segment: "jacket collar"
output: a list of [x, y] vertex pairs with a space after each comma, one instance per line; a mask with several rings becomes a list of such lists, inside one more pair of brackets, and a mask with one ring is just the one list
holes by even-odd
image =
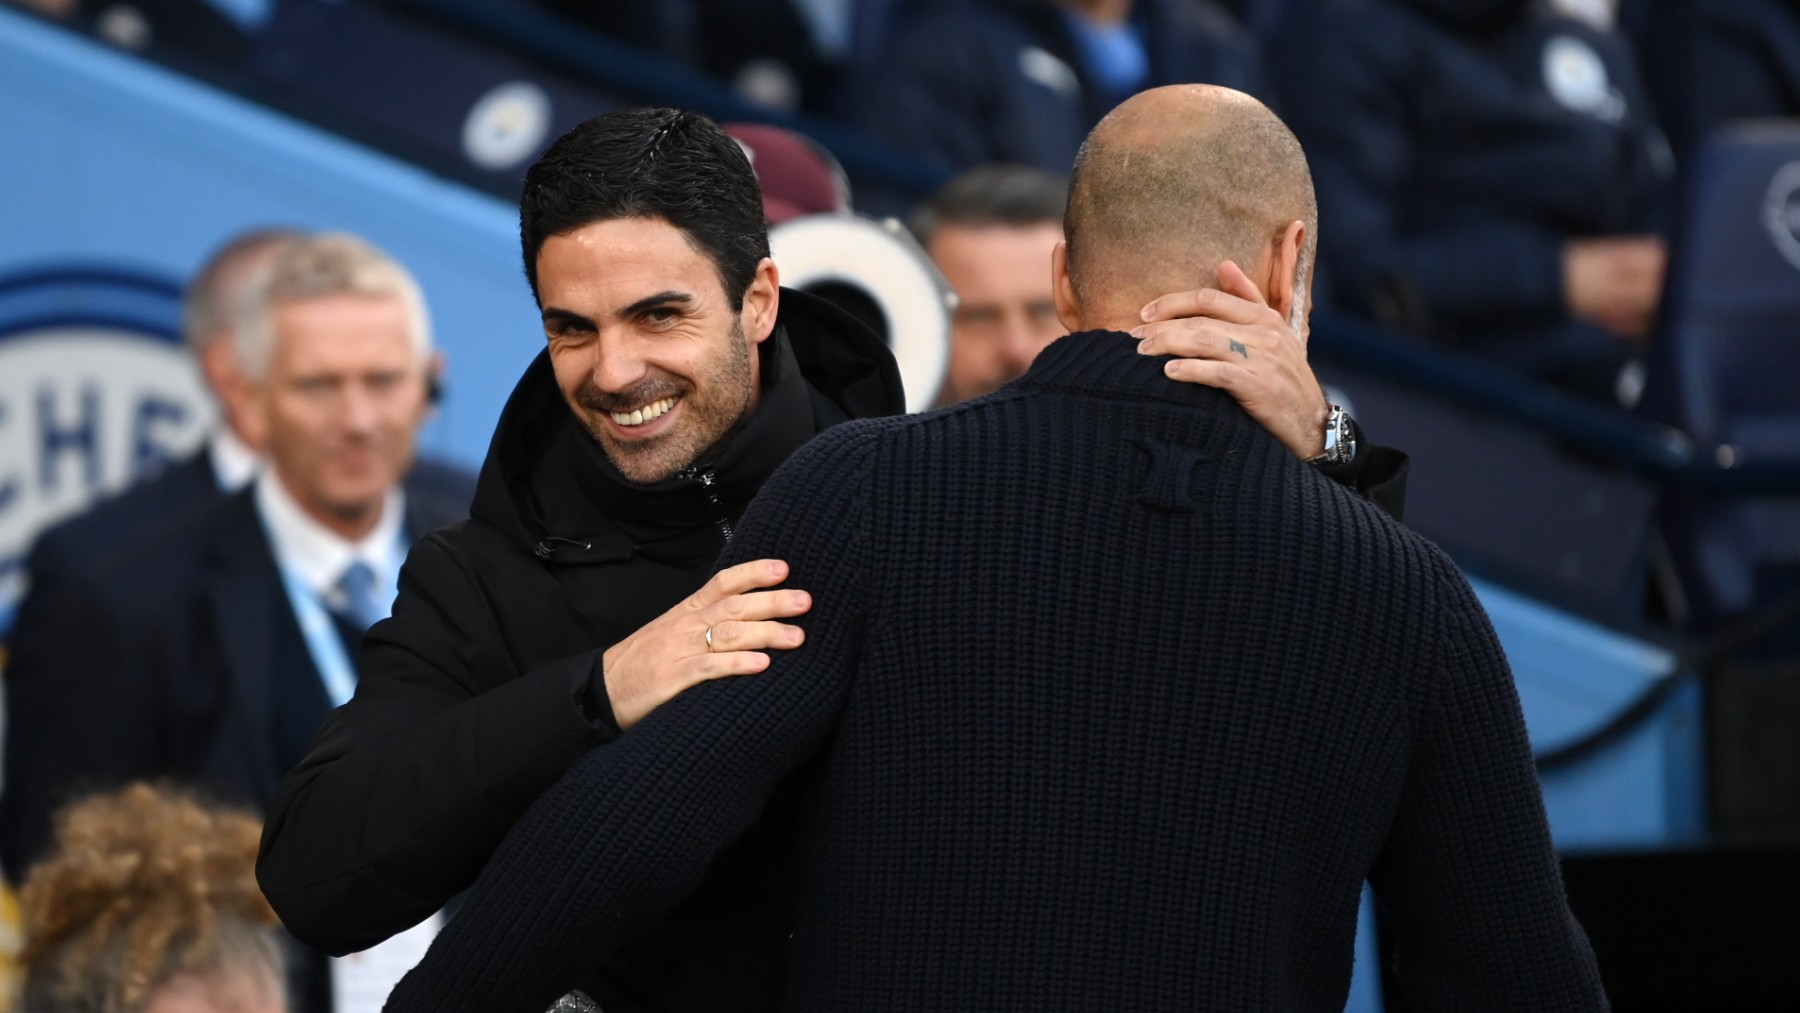
[[1140, 355], [1136, 350], [1138, 340], [1122, 332], [1097, 330], [1073, 333], [1057, 340], [1040, 354], [1028, 372], [1013, 384], [1150, 399], [1191, 406], [1217, 406], [1230, 398], [1214, 388], [1168, 379], [1162, 368], [1173, 357]]

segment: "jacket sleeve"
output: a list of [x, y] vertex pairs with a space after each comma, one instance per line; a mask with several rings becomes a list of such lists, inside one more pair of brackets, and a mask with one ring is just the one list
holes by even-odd
[[1351, 461], [1337, 466], [1321, 466], [1319, 470], [1326, 477], [1368, 501], [1396, 521], [1404, 521], [1405, 496], [1409, 467], [1409, 455], [1398, 449], [1368, 444], [1360, 426], [1351, 420], [1359, 451]]
[[1397, 288], [1433, 314], [1526, 313], [1557, 312], [1563, 307], [1562, 236], [1534, 222], [1497, 216], [1447, 225], [1408, 220], [1406, 202], [1415, 175], [1426, 170], [1417, 163], [1410, 98], [1421, 85], [1400, 36], [1376, 31], [1360, 8], [1323, 8], [1308, 15], [1295, 32], [1294, 48], [1277, 61], [1288, 118], [1312, 162], [1320, 210], [1321, 264], [1330, 271], [1334, 297], [1360, 312], [1373, 313], [1379, 293]]
[[363, 949], [423, 920], [468, 885], [514, 820], [589, 747], [616, 732], [610, 714], [591, 714], [586, 695], [601, 649], [587, 651], [523, 673], [515, 671], [487, 593], [462, 566], [441, 532], [419, 543], [406, 560], [392, 617], [374, 626], [366, 640], [355, 698], [327, 718], [305, 759], [284, 779], [269, 813], [256, 872], [267, 898], [293, 934], [320, 950], [338, 955]]
[[524, 1011], [539, 1013], [584, 979], [585, 972], [695, 889], [714, 856], [749, 829], [780, 780], [823, 746], [846, 696], [866, 614], [861, 585], [873, 571], [864, 536], [867, 474], [859, 448], [846, 445], [851, 423], [833, 430], [803, 449], [761, 490], [719, 566], [766, 556], [784, 556], [791, 564], [791, 584], [813, 592], [815, 608], [801, 620], [808, 640], [760, 674], [707, 682], [678, 696], [614, 742], [593, 750], [542, 796], [510, 833], [447, 928], [389, 999], [389, 1011]]
[[1436, 629], [1435, 662], [1425, 674], [1432, 683], [1414, 717], [1409, 771], [1387, 843], [1369, 878], [1396, 931], [1395, 968], [1409, 1007], [1421, 1010], [1492, 1010], [1593, 1011], [1607, 1008], [1592, 950], [1568, 907], [1512, 677], [1494, 633], [1471, 590], [1446, 561], [1438, 590], [1447, 600]]
[[11, 635], [5, 677], [5, 791], [0, 800], [0, 853], [11, 881], [16, 885], [49, 842], [55, 809], [79, 793], [115, 787], [158, 766], [157, 730], [158, 694], [151, 674], [143, 670], [144, 652], [128, 646], [133, 638], [82, 569], [56, 551], [56, 546], [40, 542], [28, 566], [33, 579]]

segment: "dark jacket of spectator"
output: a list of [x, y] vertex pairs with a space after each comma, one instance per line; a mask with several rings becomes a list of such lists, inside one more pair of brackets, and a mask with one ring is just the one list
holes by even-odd
[[[211, 491], [131, 540], [111, 540], [109, 554], [61, 574], [40, 605], [20, 613], [19, 645], [6, 674], [6, 786], [0, 801], [0, 856], [16, 882], [50, 839], [52, 814], [60, 805], [88, 790], [116, 787], [132, 780], [168, 778], [233, 803], [265, 810], [282, 775], [299, 760], [309, 736], [329, 707], [257, 513], [251, 489], [226, 497]], [[465, 471], [419, 461], [406, 479], [406, 533], [415, 538], [466, 515], [470, 489]], [[143, 497], [136, 491], [99, 507], [93, 518], [123, 522], [117, 511]], [[170, 482], [198, 466], [166, 473]]]
[[1319, 0], [1296, 7], [1284, 47], [1271, 62], [1289, 122], [1305, 146], [1315, 177], [1320, 208], [1320, 278], [1331, 286], [1327, 298], [1405, 330], [1470, 344], [1555, 345], [1568, 333], [1595, 329], [1573, 322], [1565, 306], [1563, 254], [1569, 239], [1651, 232], [1665, 225], [1669, 160], [1624, 38], [1514, 0]]
[[[763, 346], [761, 402], [725, 450], [701, 472], [645, 487], [627, 481], [570, 413], [544, 355], [527, 370], [504, 411], [484, 466], [468, 522], [434, 534], [408, 555], [393, 616], [369, 631], [356, 696], [327, 720], [305, 759], [284, 782], [269, 819], [258, 875], [272, 904], [296, 937], [330, 953], [358, 951], [424, 919], [471, 883], [506, 832], [537, 796], [592, 747], [620, 738], [599, 672], [603, 651], [670, 609], [702, 584], [746, 505], [778, 466], [819, 432], [845, 419], [904, 411], [898, 369], [879, 339], [825, 301], [783, 289], [778, 329]], [[769, 1008], [777, 1002], [784, 969], [782, 891], [763, 871], [785, 865], [793, 843], [755, 834], [722, 863], [694, 901], [635, 933], [633, 944], [599, 969], [586, 987], [609, 1013]]]
[[[252, 488], [225, 497], [200, 482], [212, 477], [203, 455], [57, 531], [52, 547], [85, 530], [109, 551], [90, 560], [64, 554], [57, 568], [40, 570], [51, 584], [33, 588], [16, 630], [19, 650], [6, 672], [5, 793], [0, 798], [0, 859], [17, 882], [50, 841], [52, 815], [62, 804], [84, 793], [145, 779], [167, 779], [213, 798], [263, 811], [270, 805], [281, 776], [299, 760], [314, 729], [330, 707], [258, 515]], [[412, 538], [466, 515], [470, 477], [459, 469], [420, 461], [406, 478], [406, 531]], [[296, 1009], [330, 1010], [330, 974], [321, 955], [295, 948], [289, 970]], [[194, 498], [130, 540], [96, 531], [97, 523], [130, 526], [120, 511], [134, 503], [146, 505], [181, 481]]]
[[1148, 59], [1143, 79], [1123, 95], [1107, 88], [1098, 77], [1063, 9], [1051, 0], [986, 0], [979, 2], [937, 4], [895, 29], [889, 57], [859, 88], [854, 119], [880, 139], [956, 172], [984, 162], [1015, 162], [1066, 175], [1086, 134], [1115, 104], [1139, 89], [1174, 83], [1215, 83], [1254, 93], [1263, 90], [1260, 55], [1248, 33], [1219, 8], [1203, 0], [1138, 0], [1131, 19]]
[[1677, 155], [1685, 158], [1719, 126], [1746, 118], [1800, 117], [1800, 5], [1788, 0], [1678, 0], [1658, 4], [1649, 19], [1644, 44], [1646, 64], [1658, 69], [1646, 78]]
[[1121, 334], [1088, 331], [1050, 345], [1022, 379], [980, 399], [928, 414], [847, 424], [803, 449], [759, 494], [721, 564], [780, 553], [815, 599], [804, 643], [757, 676], [709, 682], [677, 696], [608, 748], [589, 753], [514, 826], [459, 914], [389, 1001], [396, 1013], [536, 1013], [641, 925], [680, 900], [795, 770], [813, 772], [787, 1011], [1342, 1010], [1347, 996], [1360, 888], [1370, 879], [1399, 931], [1397, 969], [1411, 1009], [1598, 1011], [1606, 1007], [1593, 956], [1564, 899], [1519, 706], [1500, 647], [1469, 586], [1441, 553], [1297, 460], [1217, 389], [1173, 384]]
[[205, 449], [169, 464], [159, 472], [36, 534], [24, 566], [30, 582], [10, 630], [2, 630], [12, 660], [44, 650], [40, 617], [50, 611], [63, 586], [96, 569], [144, 531], [151, 530], [194, 505], [218, 498], [222, 493], [209, 454]]

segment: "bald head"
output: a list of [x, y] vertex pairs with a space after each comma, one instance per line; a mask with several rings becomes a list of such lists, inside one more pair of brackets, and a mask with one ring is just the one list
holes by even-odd
[[1232, 259], [1266, 290], [1263, 274], [1282, 266], [1281, 242], [1297, 221], [1304, 229], [1288, 259], [1295, 310], [1302, 306], [1315, 245], [1317, 210], [1310, 174], [1301, 147], [1291, 131], [1264, 105], [1244, 93], [1208, 85], [1179, 85], [1141, 92], [1116, 108], [1091, 131], [1076, 160], [1065, 221], [1067, 269], [1084, 327], [1105, 326], [1160, 294], [1216, 284], [1218, 263]]

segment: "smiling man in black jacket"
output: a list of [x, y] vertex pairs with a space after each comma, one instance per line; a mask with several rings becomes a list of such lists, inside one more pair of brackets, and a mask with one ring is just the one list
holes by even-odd
[[[750, 500], [779, 465], [817, 434], [843, 420], [902, 411], [897, 367], [876, 337], [826, 303], [778, 286], [755, 178], [739, 146], [704, 118], [671, 110], [637, 110], [595, 118], [559, 140], [528, 173], [520, 211], [525, 267], [543, 315], [548, 347], [519, 382], [494, 436], [468, 522], [430, 536], [409, 555], [393, 617], [370, 631], [355, 699], [332, 715], [274, 803], [257, 872], [270, 901], [296, 936], [331, 952], [353, 952], [418, 922], [472, 882], [504, 835], [539, 794], [593, 747], [608, 744], [674, 694], [703, 680], [763, 670], [770, 649], [797, 646], [800, 630], [784, 621], [812, 607], [802, 590], [769, 590], [788, 574], [783, 562], [756, 559], [705, 579]], [[690, 901], [643, 927], [584, 986], [610, 1012], [768, 1007], [780, 994], [785, 943], [785, 823], [774, 819], [719, 861]], [[1272, 421], [1318, 412], [1319, 391], [1309, 372], [1276, 385], [1284, 394], [1260, 403]], [[1367, 453], [1332, 474], [1374, 496], [1400, 482], [1391, 457]], [[1219, 325], [1247, 342], [1296, 340], [1291, 334]]]

